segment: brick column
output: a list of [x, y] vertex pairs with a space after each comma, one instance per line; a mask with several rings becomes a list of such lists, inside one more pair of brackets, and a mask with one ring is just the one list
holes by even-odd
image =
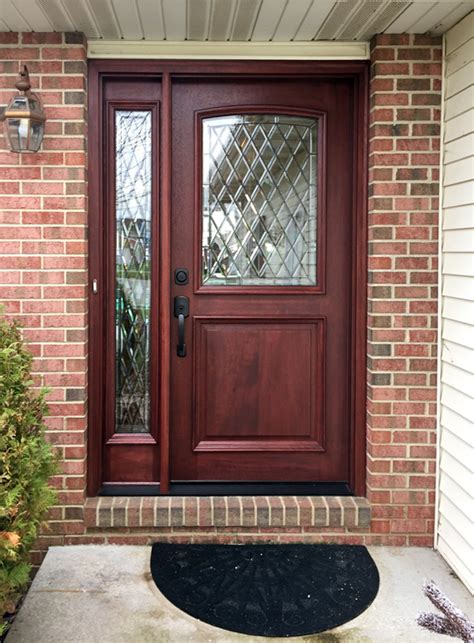
[[368, 498], [374, 504], [372, 530], [374, 541], [404, 545], [431, 545], [433, 540], [435, 469], [436, 334], [437, 310], [437, 238], [441, 81], [441, 38], [414, 35], [379, 35], [372, 41], [371, 58], [370, 155], [369, 162], [369, 271], [368, 368]]
[[61, 545], [63, 538], [54, 534], [81, 533], [85, 483], [86, 375], [87, 354], [86, 281], [86, 161], [85, 105], [87, 68], [85, 43], [81, 34], [35, 33], [0, 33], [0, 104], [5, 105], [15, 91], [14, 85], [21, 65], [28, 64], [33, 91], [37, 91], [43, 100], [47, 117], [46, 134], [41, 151], [36, 154], [14, 154], [7, 150], [5, 137], [0, 136], [0, 213], [1, 297], [8, 313], [22, 322], [25, 338], [34, 354], [38, 381], [50, 388], [49, 438], [56, 446], [62, 461], [62, 473], [54, 481], [59, 491], [59, 503], [52, 509], [48, 543]]

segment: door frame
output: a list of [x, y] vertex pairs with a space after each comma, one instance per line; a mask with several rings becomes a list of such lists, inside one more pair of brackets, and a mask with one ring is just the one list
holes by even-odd
[[[173, 77], [250, 77], [255, 76], [276, 77], [343, 78], [352, 80], [354, 93], [354, 126], [353, 191], [351, 336], [350, 467], [349, 484], [354, 495], [364, 496], [366, 492], [366, 358], [367, 332], [367, 210], [368, 188], [367, 150], [368, 130], [368, 61], [327, 61], [157, 60], [109, 60], [89, 59], [88, 92], [88, 135], [89, 174], [88, 179], [89, 211], [88, 218], [89, 242], [88, 317], [89, 321], [88, 406], [88, 448], [87, 495], [94, 496], [101, 491], [104, 427], [104, 407], [103, 384], [107, 367], [102, 349], [105, 329], [105, 305], [100, 293], [105, 285], [103, 223], [106, 214], [105, 141], [105, 125], [103, 101], [103, 83], [108, 78], [158, 78], [162, 84], [161, 125], [160, 148], [166, 152], [153, 175], [160, 182], [159, 199], [160, 222], [155, 222], [158, 243], [154, 246], [158, 254], [159, 321], [158, 326], [160, 374], [157, 382], [160, 429], [160, 494], [169, 494], [169, 397], [171, 298], [170, 282], [171, 258], [170, 232], [171, 228], [171, 94]], [[124, 444], [137, 444], [149, 441], [148, 436], [125, 436], [120, 440]], [[98, 284], [98, 294], [93, 293], [94, 279]]]

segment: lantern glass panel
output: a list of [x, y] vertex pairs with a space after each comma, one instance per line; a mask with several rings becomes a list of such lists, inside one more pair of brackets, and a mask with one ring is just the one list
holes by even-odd
[[11, 109], [16, 109], [23, 110], [28, 108], [28, 99], [26, 96], [18, 95], [12, 99], [11, 103], [8, 108]]
[[10, 144], [11, 151], [20, 152], [22, 148], [20, 137], [20, 130], [23, 131], [21, 128], [21, 119], [15, 118], [7, 118], [5, 121], [5, 131]]
[[29, 99], [29, 108], [31, 111], [38, 110], [38, 111], [42, 109], [41, 101], [40, 101], [38, 96], [35, 94], [30, 94]]
[[33, 120], [31, 121], [30, 130], [29, 151], [35, 152], [39, 150], [43, 137], [44, 125], [44, 121]]

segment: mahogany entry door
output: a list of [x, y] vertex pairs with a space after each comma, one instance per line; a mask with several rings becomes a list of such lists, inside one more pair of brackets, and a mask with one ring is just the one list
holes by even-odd
[[[173, 346], [171, 368], [170, 474], [176, 480], [302, 481], [347, 479], [349, 456], [349, 380], [351, 252], [352, 118], [350, 95], [346, 83], [272, 80], [188, 80], [177, 83], [173, 86], [172, 139], [172, 267], [189, 269], [190, 279], [186, 286], [173, 285], [172, 294], [189, 298], [189, 317], [184, 320], [187, 352], [183, 358]], [[178, 324], [173, 319], [173, 338], [176, 345]]]
[[102, 483], [160, 483], [166, 493], [169, 483], [208, 482], [302, 482], [345, 483], [354, 490], [356, 442], [354, 424], [356, 411], [354, 382], [357, 358], [356, 310], [362, 310], [355, 298], [363, 262], [357, 264], [357, 174], [360, 170], [360, 100], [353, 74], [309, 74], [301, 63], [294, 73], [279, 73], [275, 63], [266, 74], [239, 64], [239, 73], [223, 65], [219, 72], [190, 73], [187, 68], [167, 71], [164, 76], [111, 80], [104, 90], [105, 151], [111, 161], [101, 190], [106, 196], [102, 258], [107, 288], [102, 303], [103, 358], [94, 365], [102, 374], [103, 403], [92, 397], [98, 414], [106, 417], [100, 457]]

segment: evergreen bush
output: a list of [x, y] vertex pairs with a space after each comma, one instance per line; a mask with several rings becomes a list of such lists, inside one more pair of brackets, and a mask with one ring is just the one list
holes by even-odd
[[[47, 412], [47, 405], [45, 400], [46, 390], [33, 391], [31, 377], [32, 356], [24, 345], [18, 325], [0, 317], [0, 617], [12, 608], [28, 582], [30, 570], [29, 552], [37, 536], [39, 527], [55, 498], [54, 492], [48, 485], [48, 479], [57, 469], [56, 459], [50, 446], [44, 439], [44, 417]], [[0, 634], [4, 627], [0, 618]]]

